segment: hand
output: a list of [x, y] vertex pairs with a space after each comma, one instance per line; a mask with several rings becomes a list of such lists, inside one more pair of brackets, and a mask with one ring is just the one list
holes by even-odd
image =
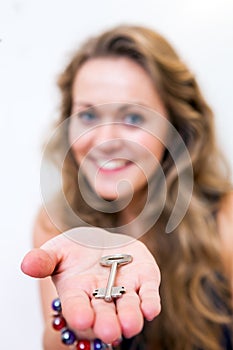
[[[124, 245], [107, 248], [91, 248], [69, 238], [69, 231], [48, 241], [38, 249], [33, 249], [24, 257], [21, 267], [23, 272], [31, 277], [43, 278], [51, 275], [61, 301], [63, 314], [71, 328], [78, 332], [87, 330], [91, 328], [96, 336], [106, 343], [111, 343], [123, 335], [128, 338], [137, 334], [142, 330], [144, 318], [151, 321], [160, 311], [160, 302], [159, 293], [160, 273], [154, 258], [144, 244], [124, 235], [111, 234], [100, 228], [88, 228], [97, 237], [101, 237], [105, 243], [110, 238], [112, 243], [112, 237], [120, 243], [124, 241]], [[118, 268], [116, 278], [115, 285], [126, 287], [126, 293], [114, 302], [107, 302], [102, 299], [96, 299], [91, 295], [95, 288], [106, 287], [110, 268], [101, 266], [99, 262], [102, 256], [123, 253], [133, 255], [133, 262]], [[88, 229], [83, 227], [70, 230], [80, 236], [84, 236]]]

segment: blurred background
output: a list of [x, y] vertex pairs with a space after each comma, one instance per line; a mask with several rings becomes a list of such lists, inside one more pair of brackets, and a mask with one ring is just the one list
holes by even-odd
[[116, 0], [81, 1], [77, 0], [0, 0], [0, 144], [1, 179], [0, 186], [1, 209], [0, 230], [1, 234], [0, 259], [1, 284], [0, 291], [0, 311], [1, 349], [41, 350], [42, 322], [38, 296], [37, 281], [22, 274], [20, 270], [21, 259], [31, 246], [31, 233], [35, 214], [41, 202], [39, 174], [40, 170], [41, 147], [49, 126], [57, 116], [59, 97], [56, 87], [56, 78], [76, 46], [89, 36], [115, 25], [128, 23], [145, 25], [155, 29], [168, 38], [196, 74], [205, 96], [214, 110], [216, 117], [217, 130], [221, 146], [228, 158], [233, 170], [233, 119], [232, 115], [233, 105], [233, 0], [227, 0]]

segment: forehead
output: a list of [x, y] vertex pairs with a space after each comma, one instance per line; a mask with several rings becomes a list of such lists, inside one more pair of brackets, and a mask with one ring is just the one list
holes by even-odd
[[114, 84], [116, 82], [124, 84], [128, 83], [132, 80], [136, 80], [139, 76], [151, 80], [145, 69], [132, 59], [125, 57], [101, 57], [97, 58], [94, 58], [87, 61], [83, 64], [76, 74], [74, 85], [78, 84], [79, 81], [85, 81], [89, 80], [93, 82], [97, 81], [98, 83], [105, 82], [110, 84]]
[[72, 95], [73, 105], [91, 105], [114, 102], [121, 102], [134, 103], [146, 105], [151, 108], [156, 108], [163, 103], [162, 102], [153, 81], [145, 69], [136, 62], [129, 58], [123, 57], [108, 57], [104, 58], [97, 58], [91, 59], [83, 64], [76, 74], [72, 90]]

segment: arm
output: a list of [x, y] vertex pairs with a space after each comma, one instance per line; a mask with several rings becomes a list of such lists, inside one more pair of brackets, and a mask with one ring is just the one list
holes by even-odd
[[[57, 291], [62, 303], [63, 313], [70, 327], [79, 334], [90, 334], [90, 328], [96, 336], [108, 344], [119, 338], [122, 334], [127, 337], [131, 337], [139, 333], [143, 326], [143, 318], [151, 320], [160, 312], [160, 301], [158, 291], [160, 279], [159, 271], [154, 259], [143, 243], [135, 241], [121, 248], [107, 249], [93, 249], [75, 243], [62, 234], [56, 236], [43, 244], [50, 235], [44, 229], [44, 225], [37, 225], [35, 232], [35, 247], [42, 245], [40, 249], [35, 249], [27, 254], [22, 263], [22, 270], [30, 276], [42, 278], [52, 276], [53, 285], [47, 278], [41, 283], [41, 291], [46, 328], [44, 339], [45, 349], [63, 349], [60, 344], [53, 345], [58, 337], [51, 329], [51, 316], [50, 304]], [[127, 293], [115, 303], [107, 303], [103, 300], [95, 299], [92, 295], [93, 289], [105, 286], [110, 272], [100, 266], [99, 261], [103, 255], [122, 253], [122, 249], [133, 256], [133, 262], [127, 265], [122, 266], [117, 277], [117, 283], [126, 287]], [[93, 227], [95, 234], [99, 236], [101, 230]], [[78, 228], [78, 232], [83, 234], [84, 228]], [[54, 290], [53, 283], [57, 287]]]
[[[51, 303], [58, 295], [50, 276], [39, 280], [39, 287], [40, 291], [42, 312], [44, 321], [43, 347], [44, 350], [67, 350], [67, 346], [63, 345], [60, 339], [60, 333], [52, 329], [52, 314]], [[33, 232], [33, 244], [34, 248], [38, 248], [48, 240], [56, 236], [60, 233], [52, 223], [49, 218], [45, 210], [41, 209], [36, 219]]]
[[229, 277], [231, 281], [232, 289], [232, 297], [233, 295], [233, 193], [229, 194], [226, 198], [225, 197], [222, 203], [220, 212], [219, 212], [217, 220], [218, 220], [218, 225], [222, 242], [222, 257], [226, 272]]

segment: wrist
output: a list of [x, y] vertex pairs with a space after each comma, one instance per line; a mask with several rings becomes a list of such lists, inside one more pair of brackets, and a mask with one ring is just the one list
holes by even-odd
[[59, 298], [53, 300], [52, 304], [52, 308], [54, 312], [52, 322], [52, 328], [56, 331], [60, 331], [60, 339], [61, 343], [73, 350], [105, 350], [109, 349], [109, 350], [113, 349], [113, 346], [118, 346], [121, 341], [117, 341], [112, 344], [107, 344], [103, 342], [97, 338], [91, 340], [85, 339], [80, 339], [74, 331], [74, 330], [70, 329], [63, 315], [62, 314], [62, 310], [61, 303]]

